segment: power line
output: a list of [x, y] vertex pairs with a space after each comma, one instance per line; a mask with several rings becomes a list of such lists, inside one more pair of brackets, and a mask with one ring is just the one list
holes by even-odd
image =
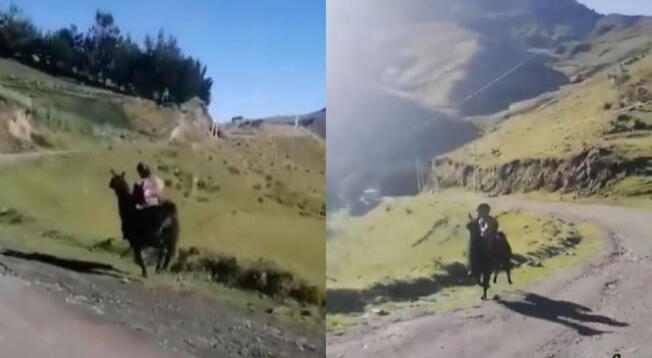
[[[488, 89], [520, 68], [526, 64], [538, 54], [533, 53], [521, 62], [517, 64], [513, 67], [509, 69], [504, 73], [487, 84], [469, 95], [460, 102], [459, 102], [457, 106], [460, 106]], [[400, 136], [407, 136], [418, 130], [424, 129], [428, 126], [432, 124], [436, 121], [437, 117], [433, 117], [432, 119], [428, 119], [421, 123], [413, 127], [406, 131], [403, 131]], [[381, 147], [375, 150], [368, 153], [370, 154], [373, 152], [381, 152]]]
[[[511, 74], [534, 58], [537, 54], [536, 53], [531, 55], [524, 60], [508, 70], [504, 73], [484, 86], [474, 92], [462, 100], [458, 105], [458, 106], [463, 104], [470, 100], [494, 85]], [[433, 119], [429, 119], [407, 131], [401, 133], [406, 136], [416, 131], [426, 127], [434, 121], [434, 117]]]
[[465, 98], [458, 104], [461, 105], [483, 92], [487, 89], [491, 87], [524, 65], [537, 55], [536, 53], [530, 56], [523, 61], [507, 71], [502, 75], [490, 82], [486, 85]]

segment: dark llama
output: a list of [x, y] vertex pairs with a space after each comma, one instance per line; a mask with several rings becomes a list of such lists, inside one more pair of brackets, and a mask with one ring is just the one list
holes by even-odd
[[141, 267], [143, 277], [147, 277], [147, 271], [142, 256], [142, 250], [146, 248], [153, 248], [158, 251], [156, 273], [167, 269], [175, 253], [180, 229], [177, 214], [176, 205], [171, 201], [165, 200], [159, 205], [140, 209], [136, 207], [137, 199], [133, 195], [125, 178], [125, 171], [118, 175], [111, 169], [111, 178], [109, 186], [114, 192], [117, 198], [123, 238], [128, 241], [134, 253], [135, 262]]
[[512, 264], [511, 260], [512, 256], [512, 249], [505, 235], [502, 231], [497, 233], [496, 238], [490, 242], [490, 255], [492, 263], [492, 269], [494, 272], [494, 277], [493, 282], [497, 284], [497, 277], [500, 270], [505, 271], [510, 285], [512, 284], [511, 275]]
[[470, 235], [469, 248], [469, 252], [471, 276], [475, 278], [480, 286], [483, 287], [483, 294], [480, 299], [487, 300], [487, 292], [490, 287], [491, 274], [495, 271], [494, 280], [495, 284], [497, 281], [497, 275], [500, 270], [504, 270], [507, 275], [509, 284], [512, 284], [511, 275], [511, 259], [512, 253], [511, 248], [504, 233], [499, 231], [495, 237], [487, 239], [482, 238], [480, 227], [475, 219], [469, 213], [469, 221], [467, 225]]

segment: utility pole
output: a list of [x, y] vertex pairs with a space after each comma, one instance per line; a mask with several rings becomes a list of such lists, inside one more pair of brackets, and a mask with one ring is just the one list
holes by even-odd
[[298, 132], [299, 116], [295, 115], [294, 119], [293, 134], [291, 137], [292, 149], [292, 155], [296, 157], [296, 138], [299, 134]]
[[431, 160], [430, 163], [430, 173], [429, 171], [431, 181], [432, 189], [433, 193], [439, 193], [439, 180], [437, 174], [436, 165], [435, 167], [434, 161]]

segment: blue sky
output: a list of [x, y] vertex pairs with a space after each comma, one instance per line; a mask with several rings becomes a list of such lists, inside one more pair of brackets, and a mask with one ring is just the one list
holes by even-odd
[[630, 15], [652, 15], [652, 0], [580, 0], [578, 1], [584, 4], [600, 13], [606, 14], [615, 13]]
[[14, 1], [0, 0], [0, 6], [5, 9], [13, 3], [23, 10], [39, 28], [53, 29], [74, 24], [84, 30], [91, 26], [96, 9], [112, 12], [119, 27], [136, 39], [142, 39], [148, 33], [154, 35], [162, 28], [168, 33], [175, 36], [185, 53], [197, 57], [208, 66], [209, 74], [214, 80], [210, 110], [214, 118], [221, 121], [228, 120], [235, 115], [250, 117], [310, 112], [325, 107], [325, 0], [142, 0], [134, 1], [78, 0], [55, 1], [43, 0], [26, 0]]

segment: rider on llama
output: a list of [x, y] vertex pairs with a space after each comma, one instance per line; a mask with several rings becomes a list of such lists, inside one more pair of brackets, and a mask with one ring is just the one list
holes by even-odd
[[[475, 221], [479, 228], [482, 240], [486, 240], [492, 237], [495, 237], [498, 231], [498, 221], [490, 215], [491, 208], [487, 203], [481, 203], [477, 209], [478, 217]], [[474, 275], [473, 263], [477, 262], [476, 257], [481, 254], [480, 247], [477, 247], [477, 243], [471, 242], [471, 246], [469, 249], [468, 265], [469, 269], [468, 274], [470, 276]]]
[[139, 163], [137, 166], [137, 171], [139, 175], [140, 179], [134, 186], [134, 195], [137, 201], [137, 206], [141, 208], [157, 206], [162, 202], [160, 196], [163, 188], [163, 184], [161, 180], [152, 174], [148, 166], [143, 163]]

